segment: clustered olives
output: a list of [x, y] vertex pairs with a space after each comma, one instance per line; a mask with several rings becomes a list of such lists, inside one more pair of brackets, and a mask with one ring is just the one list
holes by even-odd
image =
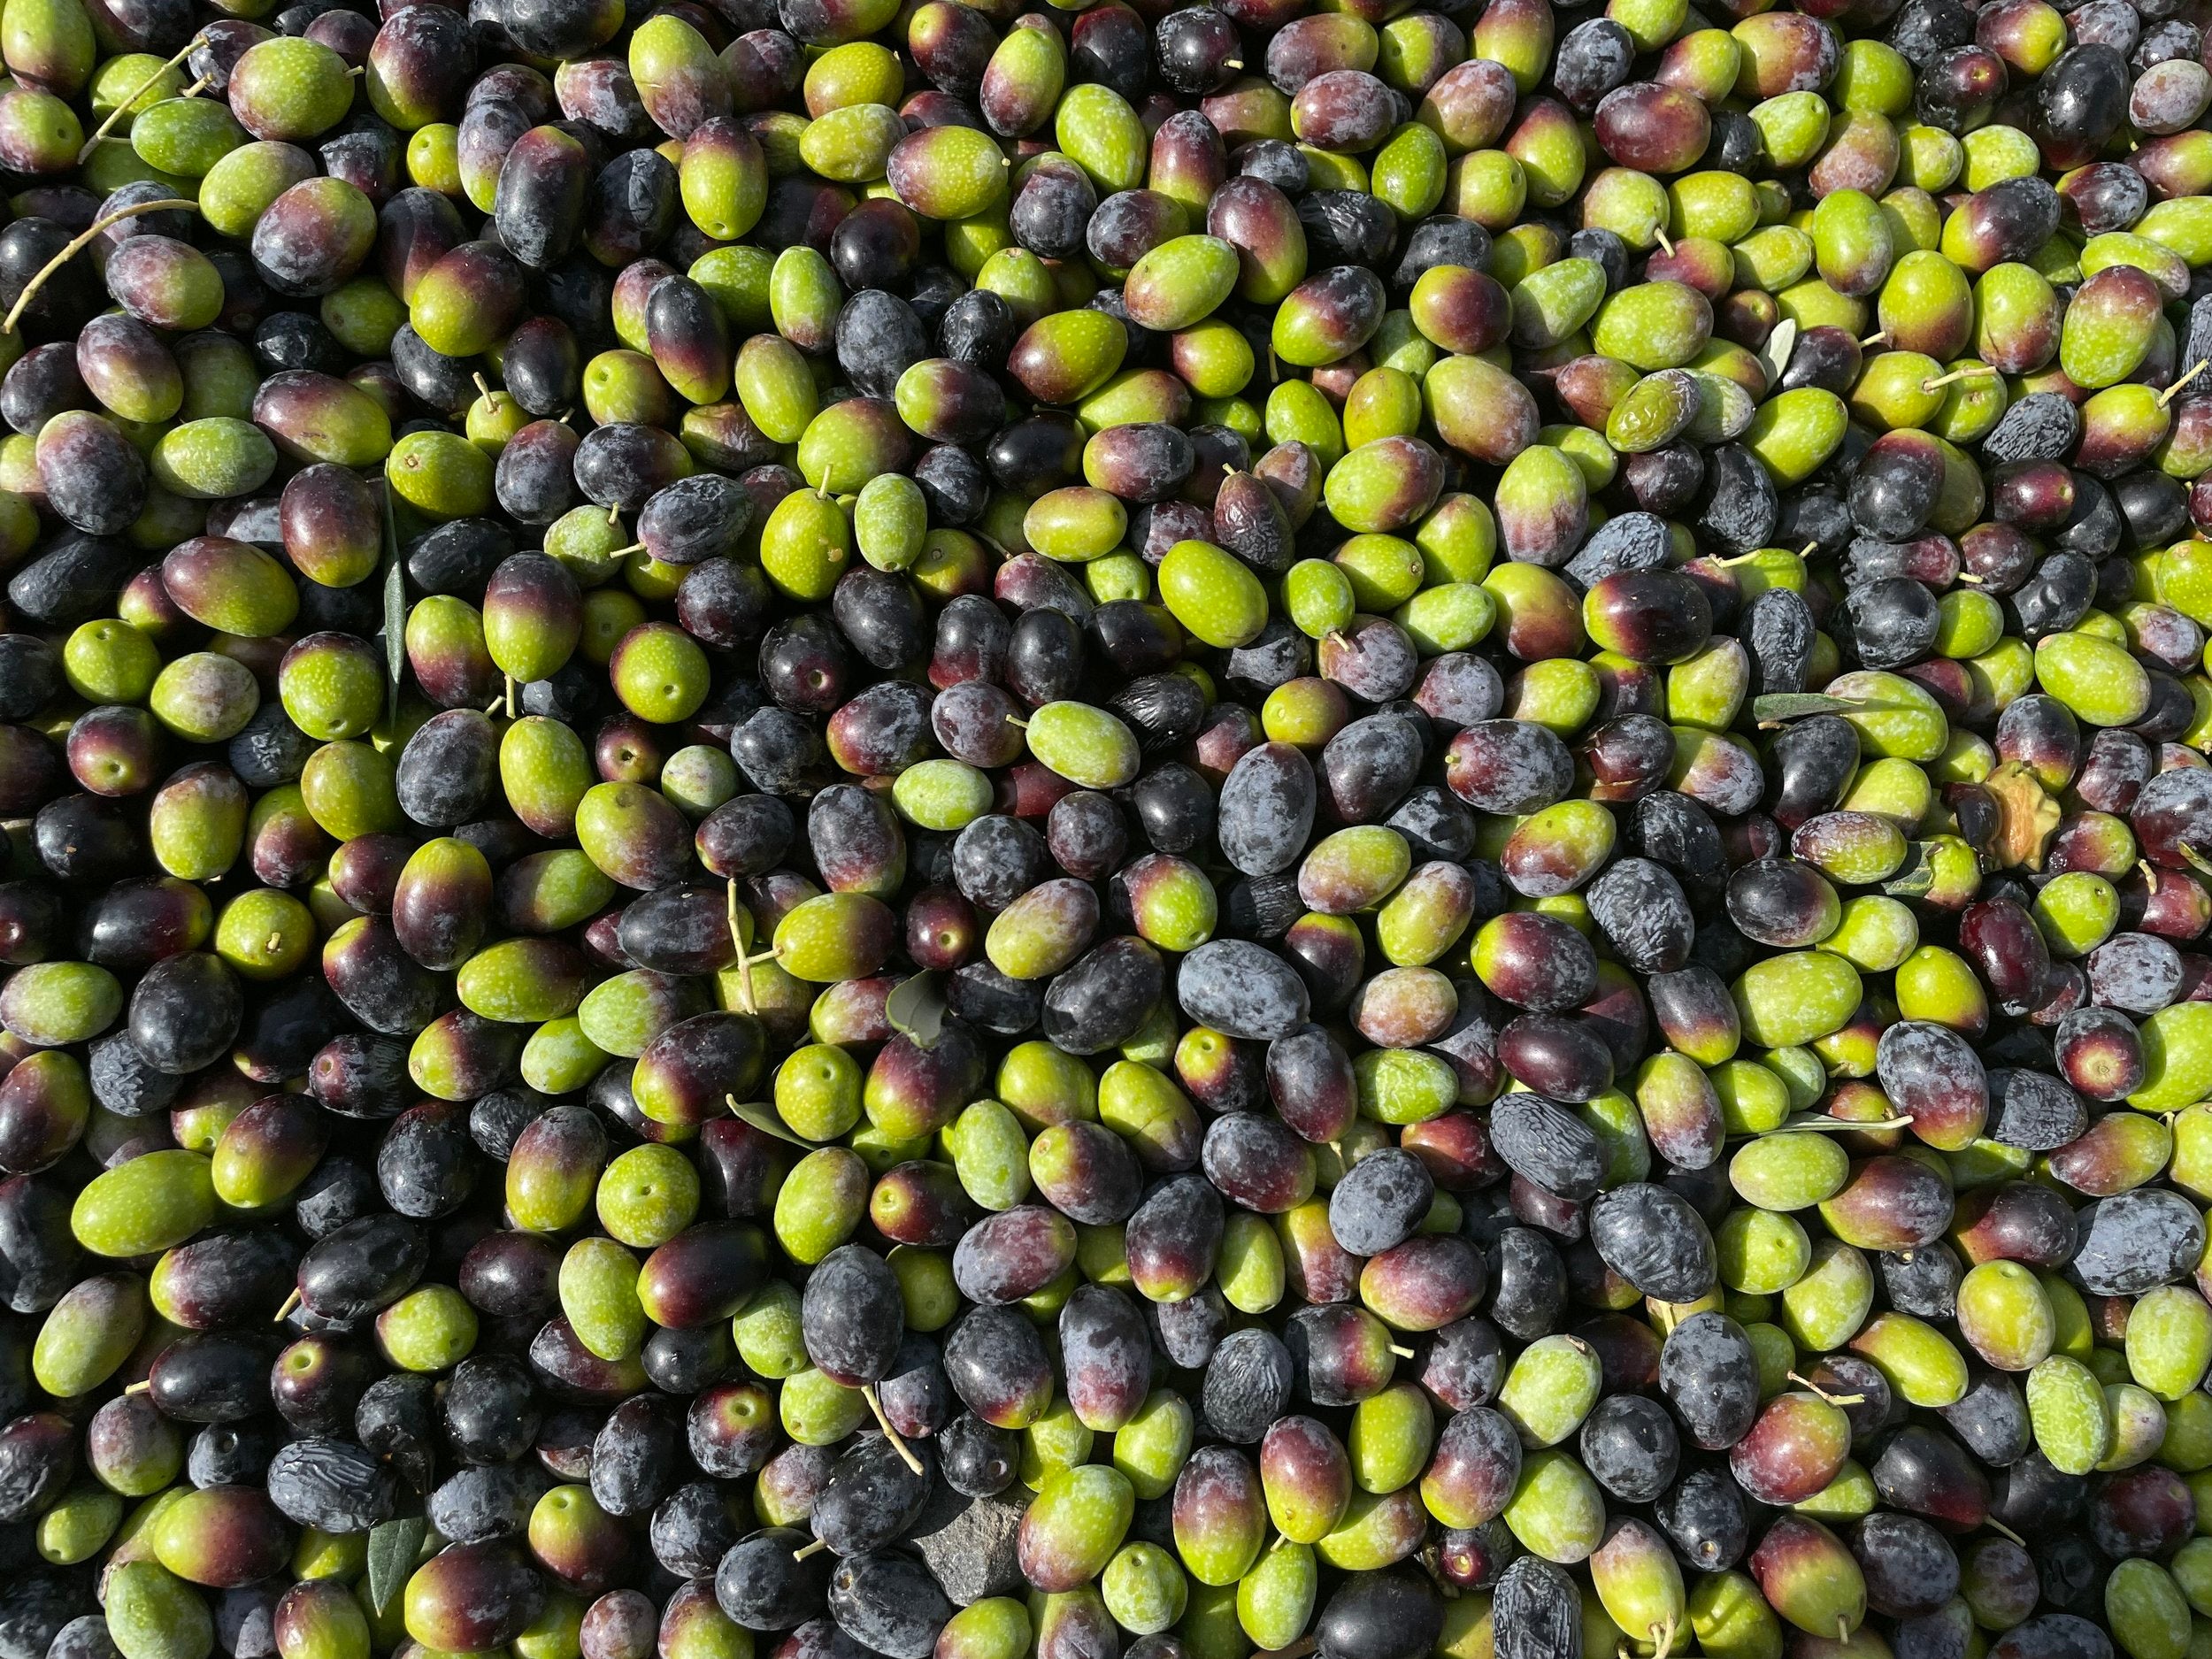
[[6, 0], [0, 23], [0, 1659], [2022, 1659], [2212, 1658], [2212, 44], [2193, 0]]

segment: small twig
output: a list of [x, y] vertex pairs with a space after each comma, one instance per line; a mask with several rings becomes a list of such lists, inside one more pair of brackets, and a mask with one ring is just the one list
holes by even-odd
[[[744, 942], [740, 933], [737, 916], [738, 902], [736, 879], [733, 877], [728, 883], [729, 926], [732, 938], [740, 954], [737, 964], [739, 978], [739, 994], [741, 1010], [749, 1015], [758, 1012], [751, 979], [751, 962], [744, 954]], [[733, 1110], [737, 1102], [733, 1095], [728, 1099]]]
[[1826, 1402], [1838, 1407], [1864, 1403], [1865, 1396], [1862, 1394], [1840, 1395], [1832, 1394], [1800, 1373], [1792, 1371], [1786, 1373], [1787, 1379], [1799, 1384]]
[[2212, 357], [2199, 360], [2185, 374], [2167, 388], [2157, 399], [2159, 408], [2164, 408], [2188, 385], [2212, 365]]
[[1998, 370], [1985, 365], [1975, 365], [1952, 371], [1941, 376], [1922, 380], [1920, 388], [1925, 395], [1963, 380], [1993, 377], [1998, 374]]
[[864, 1384], [859, 1391], [871, 1409], [882, 1432], [913, 1473], [918, 1476], [925, 1473], [924, 1467], [916, 1455], [889, 1422], [881, 1404], [874, 1384]]
[[154, 211], [180, 210], [197, 212], [197, 204], [182, 198], [164, 198], [156, 201], [129, 205], [101, 217], [70, 242], [35, 273], [0, 323], [0, 334], [14, 334], [19, 319], [34, 296], [53, 274], [111, 227], [124, 220]]
[[119, 119], [129, 111], [142, 96], [155, 86], [163, 76], [207, 43], [207, 35], [203, 32], [195, 35], [187, 45], [157, 68], [150, 73], [104, 119], [81, 150], [76, 158], [77, 164], [81, 165]]

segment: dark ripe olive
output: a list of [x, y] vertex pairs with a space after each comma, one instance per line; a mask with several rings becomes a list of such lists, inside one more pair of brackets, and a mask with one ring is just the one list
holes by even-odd
[[1852, 478], [1849, 502], [1853, 519], [1866, 534], [1889, 542], [1902, 542], [1918, 534], [1937, 505], [1946, 465], [1936, 439], [1913, 429], [1884, 434], [1865, 453]]
[[426, 1102], [400, 1115], [387, 1132], [377, 1158], [379, 1179], [388, 1203], [402, 1215], [425, 1220], [451, 1213], [465, 1201], [475, 1184], [477, 1171], [472, 1144], [468, 1136], [466, 1107], [459, 1102]]
[[2131, 80], [2123, 53], [2110, 44], [2089, 43], [2073, 47], [2060, 55], [2036, 84], [2036, 113], [2039, 140], [2052, 150], [2047, 159], [2062, 167], [2077, 165], [2094, 158], [2097, 150], [2124, 119]]
[[1302, 197], [1297, 204], [1298, 218], [1305, 231], [1309, 256], [1317, 262], [1375, 264], [1387, 255], [1395, 239], [1396, 224], [1389, 210], [1367, 194], [1351, 191], [1314, 191]]
[[298, 1286], [303, 1305], [318, 1316], [341, 1324], [357, 1321], [390, 1304], [415, 1285], [429, 1261], [429, 1240], [423, 1228], [401, 1216], [367, 1216], [342, 1226], [312, 1246], [299, 1264]]
[[186, 1074], [211, 1064], [229, 1047], [243, 1016], [243, 997], [236, 979], [220, 959], [208, 953], [190, 952], [164, 958], [147, 970], [132, 994], [128, 1017], [129, 1039], [142, 1059], [155, 1069], [173, 1075]]
[[22, 315], [39, 333], [71, 340], [95, 311], [101, 287], [85, 250], [69, 251], [73, 236], [67, 227], [42, 217], [19, 218], [0, 232], [0, 295], [12, 307], [20, 301], [32, 278], [54, 261], [60, 260], [60, 267], [24, 305]]
[[1847, 330], [1831, 326], [1820, 326], [1806, 329], [1798, 335], [1778, 388], [1787, 391], [1812, 386], [1844, 396], [1857, 380], [1863, 354], [1856, 340]]
[[631, 422], [596, 426], [581, 440], [574, 462], [575, 482], [587, 498], [605, 508], [637, 512], [657, 493], [692, 471], [689, 457], [675, 437], [658, 429]]
[[265, 1409], [269, 1400], [269, 1371], [274, 1346], [257, 1333], [193, 1333], [171, 1344], [156, 1358], [148, 1377], [153, 1402], [165, 1415], [181, 1422], [225, 1423], [239, 1421]]
[[189, 1329], [214, 1329], [243, 1323], [280, 1305], [293, 1284], [299, 1255], [295, 1246], [274, 1230], [256, 1228], [208, 1235], [169, 1252], [157, 1269], [156, 1294], [165, 1305], [165, 1316]]
[[527, 316], [507, 338], [500, 349], [501, 378], [505, 388], [527, 414], [541, 419], [556, 416], [573, 406], [580, 392], [580, 354], [574, 331], [556, 316]]
[[2144, 173], [2132, 167], [2118, 163], [2094, 162], [2063, 174], [2058, 183], [2062, 220], [2090, 235], [2126, 229], [2137, 221], [2149, 204], [2150, 190]]
[[2008, 79], [2004, 61], [1994, 52], [1978, 45], [1961, 45], [1943, 52], [1924, 68], [1915, 88], [1915, 111], [1924, 123], [1953, 134], [1963, 134], [1986, 122], [1996, 102], [2006, 91]]
[[359, 1348], [341, 1340], [319, 1333], [297, 1339], [277, 1356], [269, 1378], [270, 1395], [280, 1414], [297, 1432], [307, 1435], [340, 1433], [351, 1424], [362, 1393], [377, 1374], [377, 1363]]
[[902, 286], [911, 274], [921, 252], [920, 222], [902, 204], [887, 198], [864, 202], [839, 223], [831, 241], [830, 257], [840, 276], [853, 290]]
[[985, 462], [999, 486], [1032, 500], [1082, 477], [1086, 433], [1071, 416], [1047, 411], [1014, 424], [995, 437], [985, 451]]

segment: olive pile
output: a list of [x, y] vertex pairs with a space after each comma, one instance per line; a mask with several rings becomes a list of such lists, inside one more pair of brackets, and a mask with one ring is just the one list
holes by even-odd
[[1669, 0], [1127, 0], [1038, 10], [960, 0], [7, 0], [0, 12], [0, 1659], [2212, 1659], [2212, 50], [2187, 0], [1806, 0], [1801, 11]]

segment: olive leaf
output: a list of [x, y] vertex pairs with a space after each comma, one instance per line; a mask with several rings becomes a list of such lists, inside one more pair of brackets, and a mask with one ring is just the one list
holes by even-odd
[[388, 478], [383, 483], [382, 542], [385, 565], [383, 600], [388, 687], [388, 694], [389, 719], [396, 725], [400, 690], [406, 669], [404, 632], [407, 617], [404, 572], [396, 523], [397, 505]]
[[429, 1534], [428, 1524], [423, 1517], [408, 1517], [380, 1524], [371, 1529], [367, 1549], [367, 1577], [372, 1606], [378, 1616], [385, 1614], [411, 1576], [419, 1553]]
[[1783, 319], [1770, 331], [1756, 354], [1765, 372], [1769, 388], [1778, 387], [1799, 334], [1798, 324], [1788, 319]]
[[749, 1125], [764, 1133], [810, 1152], [816, 1149], [816, 1143], [808, 1141], [791, 1131], [769, 1106], [757, 1102], [741, 1102], [731, 1098], [727, 1102], [733, 1114]]
[[941, 1032], [949, 1004], [939, 974], [923, 972], [903, 981], [890, 993], [886, 1002], [886, 1017], [895, 1030], [908, 1036], [925, 1049], [933, 1046]]
[[1854, 711], [1867, 706], [1864, 699], [1842, 698], [1816, 693], [1773, 693], [1761, 695], [1753, 700], [1754, 718], [1762, 723], [1787, 721], [1821, 713]]

